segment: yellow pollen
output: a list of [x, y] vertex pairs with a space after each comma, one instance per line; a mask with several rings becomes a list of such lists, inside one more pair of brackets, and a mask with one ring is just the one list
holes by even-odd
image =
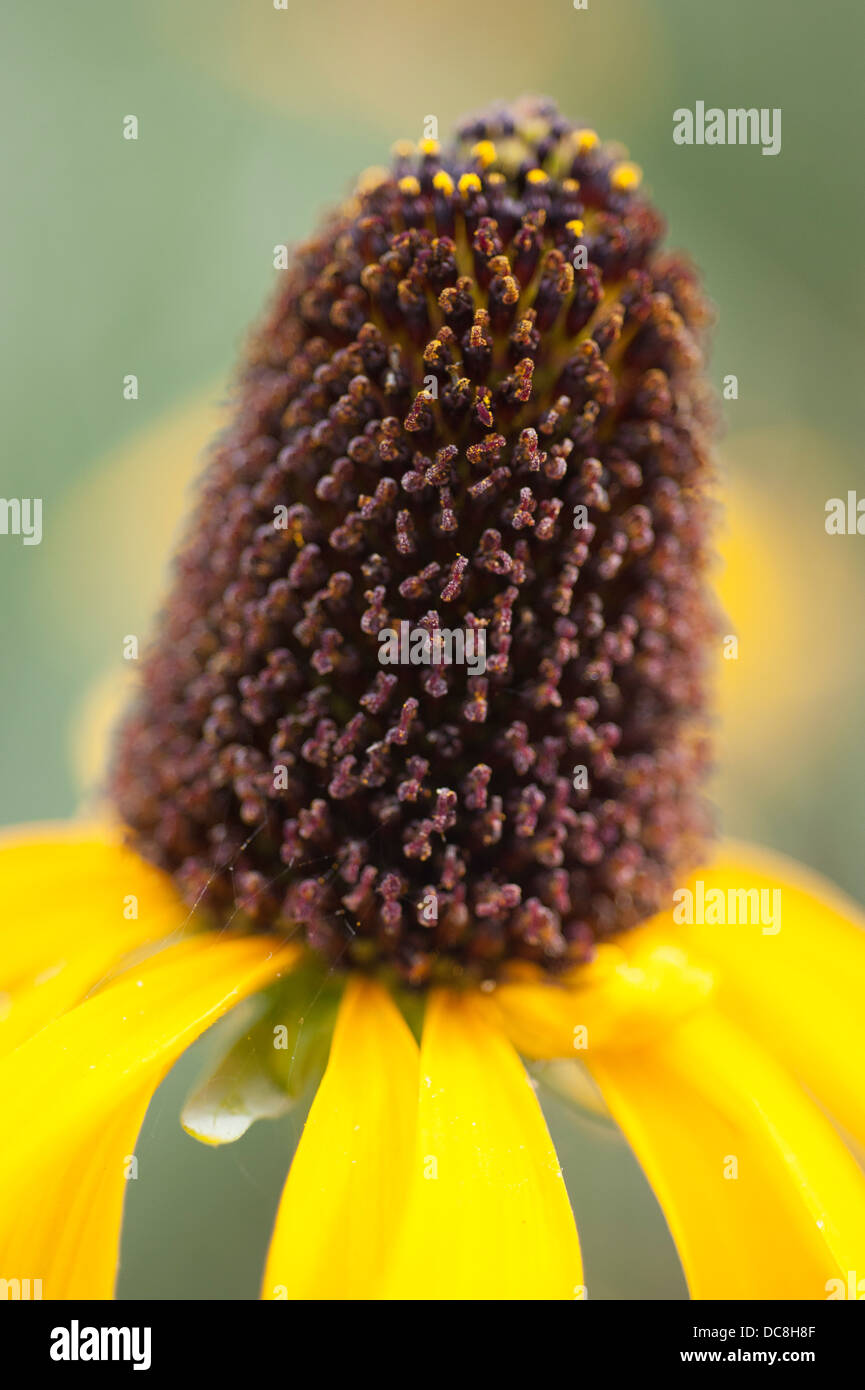
[[409, 140], [403, 139], [397, 141], [392, 147], [392, 154], [398, 158], [408, 158], [415, 153], [415, 146], [413, 142]]
[[381, 166], [372, 166], [361, 173], [357, 180], [356, 188], [359, 193], [370, 192], [384, 183], [391, 177], [388, 170]]
[[498, 156], [494, 143], [489, 140], [481, 140], [472, 147], [471, 155], [481, 162], [483, 169], [495, 162]]
[[506, 181], [505, 175], [498, 171], [494, 171], [487, 174], [486, 178], [489, 185], [499, 185], [505, 183]]
[[627, 190], [637, 187], [642, 179], [642, 171], [638, 165], [628, 161], [624, 161], [613, 165], [610, 174], [610, 181], [612, 186], [620, 190]]
[[465, 195], [470, 191], [475, 192], [480, 191], [482, 187], [481, 181], [477, 174], [473, 173], [465, 173], [460, 177], [458, 186], [461, 194]]
[[432, 182], [435, 189], [449, 196], [454, 192], [454, 182], [450, 175], [444, 170], [439, 170], [434, 176]]
[[584, 223], [579, 219], [573, 219], [566, 224], [566, 229], [570, 231], [576, 237], [580, 237], [584, 231]]
[[569, 193], [574, 193], [578, 191], [580, 186], [579, 181], [573, 178], [569, 177], [562, 180], [562, 191]]
[[401, 192], [410, 196], [417, 196], [421, 191], [419, 182], [415, 176], [409, 175], [400, 179], [398, 185]]
[[596, 146], [599, 138], [597, 134], [594, 130], [586, 128], [574, 132], [572, 137], [581, 152], [590, 150]]
[[419, 152], [423, 155], [430, 156], [438, 154], [441, 146], [437, 140], [430, 138], [425, 138], [419, 142]]
[[539, 168], [534, 168], [529, 170], [526, 176], [526, 181], [531, 184], [540, 185], [549, 182], [548, 176], [544, 171]]
[[518, 128], [520, 137], [529, 145], [541, 143], [549, 134], [550, 126], [548, 121], [542, 117], [530, 117], [521, 121]]

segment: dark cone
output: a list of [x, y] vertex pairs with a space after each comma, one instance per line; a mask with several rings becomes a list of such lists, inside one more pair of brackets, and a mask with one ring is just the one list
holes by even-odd
[[[214, 450], [168, 604], [143, 667], [142, 693], [119, 738], [113, 778], [114, 798], [138, 848], [173, 874], [190, 902], [203, 894], [220, 925], [238, 912], [288, 933], [301, 929], [312, 948], [348, 967], [390, 963], [412, 985], [454, 976], [491, 977], [506, 958], [532, 957], [551, 969], [585, 958], [594, 940], [633, 925], [667, 903], [672, 874], [698, 856], [707, 825], [701, 798], [705, 656], [714, 625], [706, 589], [709, 463], [704, 431], [708, 417], [698, 344], [707, 316], [690, 266], [657, 248], [664, 225], [636, 189], [637, 173], [545, 102], [533, 100], [468, 121], [446, 153], [427, 140], [411, 155], [400, 146], [393, 175], [363, 179], [356, 194], [297, 255], [243, 363], [232, 427]], [[404, 623], [485, 643], [485, 665], [381, 663], [384, 636]]]

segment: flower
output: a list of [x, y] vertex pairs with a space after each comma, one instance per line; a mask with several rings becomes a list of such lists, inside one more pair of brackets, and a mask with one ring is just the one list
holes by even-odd
[[[700, 342], [708, 318], [689, 264], [658, 249], [663, 224], [639, 191], [639, 169], [534, 99], [465, 122], [451, 147], [398, 145], [393, 171], [372, 173], [296, 259], [246, 354], [232, 428], [216, 447], [134, 704], [117, 740], [111, 784], [117, 823], [16, 832], [0, 849], [6, 887], [0, 1098], [10, 1140], [0, 1157], [0, 1276], [42, 1279], [45, 1297], [110, 1297], [135, 1137], [155, 1086], [187, 1045], [245, 996], [257, 1000], [253, 1021], [184, 1110], [184, 1126], [208, 1142], [228, 1142], [323, 1073], [279, 1206], [261, 1288], [264, 1298], [576, 1298], [587, 1289], [573, 1213], [524, 1057], [564, 1093], [578, 1094], [588, 1072], [645, 1170], [677, 1245], [692, 1297], [823, 1297], [863, 1259], [865, 1183], [849, 1145], [865, 1143], [865, 1110], [856, 1071], [864, 1034], [857, 1001], [864, 949], [857, 911], [791, 864], [729, 846], [706, 868], [706, 669], [717, 631], [709, 595], [711, 463]], [[389, 638], [406, 624], [421, 635], [417, 647]], [[287, 1069], [277, 1052], [284, 1035], [294, 1038]]]

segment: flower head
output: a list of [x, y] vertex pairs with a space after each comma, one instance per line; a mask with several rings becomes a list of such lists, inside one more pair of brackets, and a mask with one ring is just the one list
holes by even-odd
[[182, 1112], [184, 1127], [209, 1142], [234, 1142], [254, 1119], [278, 1115], [320, 1079], [280, 1200], [261, 1285], [264, 1298], [573, 1298], [587, 1293], [574, 1209], [601, 1196], [561, 1167], [522, 1058], [536, 1063], [535, 1081], [571, 1098], [587, 1090], [622, 1130], [663, 1208], [693, 1298], [838, 1297], [865, 1250], [865, 1179], [841, 1135], [865, 1145], [861, 987], [865, 949], [856, 911], [784, 863], [729, 849], [694, 884], [699, 902], [779, 902], [769, 935], [757, 923], [675, 917], [669, 885], [703, 849], [704, 663], [713, 623], [706, 587], [709, 472], [699, 340], [707, 317], [689, 267], [660, 250], [661, 222], [639, 192], [639, 171], [546, 103], [531, 100], [465, 123], [451, 148], [398, 146], [393, 172], [370, 175], [297, 258], [245, 357], [232, 426], [215, 450], [141, 687], [117, 746], [112, 789], [125, 827], [30, 831], [0, 845], [0, 874], [11, 906], [1, 921], [0, 1103], [10, 1139], [0, 1150], [0, 1278], [40, 1277], [50, 1298], [111, 1295], [129, 1163], [152, 1090], [183, 1049], [246, 994], [257, 998], [238, 1038]]
[[[493, 976], [514, 955], [557, 969], [586, 958], [594, 942], [657, 911], [676, 871], [698, 859], [706, 823], [700, 799], [705, 646], [708, 635], [706, 402], [697, 343], [707, 315], [688, 265], [658, 249], [664, 224], [638, 190], [638, 172], [544, 101], [524, 101], [464, 122], [451, 146], [399, 144], [392, 172], [361, 180], [356, 193], [297, 254], [276, 300], [246, 350], [232, 426], [213, 454], [170, 598], [144, 671], [143, 694], [118, 746], [113, 783], [118, 805], [139, 849], [175, 876], [191, 902], [205, 898], [219, 921], [241, 909], [263, 927], [304, 932], [309, 945], [345, 966], [391, 965], [408, 983]], [[484, 655], [483, 670], [452, 661], [452, 632]], [[402, 635], [417, 632], [429, 658], [414, 665]]]

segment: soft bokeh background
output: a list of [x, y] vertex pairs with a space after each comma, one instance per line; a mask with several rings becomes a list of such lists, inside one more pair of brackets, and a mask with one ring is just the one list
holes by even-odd
[[[362, 167], [382, 162], [396, 137], [419, 138], [425, 115], [436, 114], [443, 136], [457, 116], [488, 101], [536, 90], [628, 148], [669, 220], [671, 240], [693, 252], [720, 313], [711, 375], [738, 375], [739, 401], [724, 403], [722, 459], [729, 499], [721, 587], [740, 655], [720, 671], [719, 771], [714, 795], [726, 829], [794, 853], [865, 901], [865, 744], [860, 727], [865, 681], [865, 538], [825, 536], [825, 500], [864, 485], [859, 452], [864, 397], [861, 130], [865, 10], [844, 0], [590, 0], [587, 12], [564, 0], [441, 0], [427, 7], [396, 0], [290, 0], [284, 12], [267, 0], [13, 1], [3, 7], [0, 69], [6, 166], [3, 177], [2, 495], [44, 498], [44, 541], [37, 548], [0, 536], [0, 823], [68, 815], [79, 806], [106, 716], [125, 673], [121, 638], [146, 632], [189, 481], [210, 433], [243, 332], [273, 283], [272, 246], [303, 237]], [[139, 1182], [131, 1188], [121, 1292], [162, 1297], [253, 1297], [263, 1243], [302, 1114], [261, 1126], [242, 1142], [217, 1153], [202, 1150], [176, 1128], [176, 1108], [212, 1036], [168, 1078], [148, 1117]], [[547, 1108], [584, 1230], [591, 1296], [680, 1297], [684, 1288], [657, 1212], [623, 1147], [602, 1120], [575, 1122], [556, 1101]], [[783, 150], [775, 159], [752, 147], [675, 147], [671, 112], [700, 100], [708, 105], [783, 108]], [[123, 401], [122, 378], [139, 376], [140, 400]], [[122, 139], [122, 119], [139, 117], [139, 141]]]

